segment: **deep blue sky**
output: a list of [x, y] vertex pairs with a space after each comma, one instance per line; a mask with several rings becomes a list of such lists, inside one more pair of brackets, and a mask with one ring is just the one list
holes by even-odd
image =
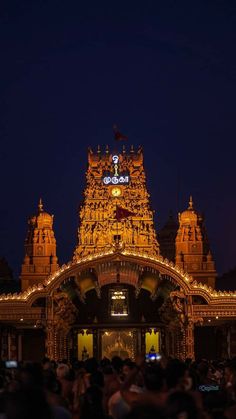
[[[234, 1], [221, 0], [173, 1], [52, 1], [1, 1], [0, 34], [1, 52], [0, 75], [0, 164], [1, 186], [0, 221], [0, 255], [6, 256], [17, 277], [24, 254], [23, 247], [27, 229], [27, 217], [36, 210], [38, 200], [41, 195], [47, 210], [55, 215], [55, 227], [60, 263], [70, 259], [75, 245], [78, 220], [77, 210], [82, 198], [88, 146], [109, 145], [113, 148], [112, 126], [115, 122], [128, 136], [130, 145], [144, 145], [146, 174], [153, 207], [156, 211], [157, 229], [164, 224], [170, 210], [184, 209], [187, 205], [189, 194], [193, 195], [196, 208], [205, 213], [208, 232], [218, 271], [222, 272], [236, 266], [236, 204], [235, 181], [236, 121], [235, 114], [236, 92], [236, 5]], [[177, 195], [181, 204], [177, 209]]]

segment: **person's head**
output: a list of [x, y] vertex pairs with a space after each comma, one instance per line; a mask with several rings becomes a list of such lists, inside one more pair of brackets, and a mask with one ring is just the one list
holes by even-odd
[[92, 374], [98, 370], [98, 363], [96, 359], [97, 358], [91, 357], [93, 358], [89, 358], [85, 361], [84, 365], [86, 372]]
[[198, 365], [198, 372], [200, 376], [200, 378], [201, 380], [206, 379], [208, 376], [210, 367], [208, 362], [204, 361], [201, 361]]
[[80, 371], [84, 371], [84, 361], [74, 360], [72, 364], [73, 370], [77, 372]]
[[151, 364], [146, 366], [144, 374], [144, 382], [145, 386], [148, 391], [162, 391], [164, 387], [165, 383], [165, 374], [163, 369], [160, 364]]
[[43, 370], [52, 370], [53, 369], [53, 365], [51, 361], [48, 361], [44, 363], [43, 366]]
[[5, 385], [5, 377], [2, 375], [0, 375], [0, 392], [4, 389]]
[[195, 390], [196, 390], [198, 382], [198, 377], [196, 371], [194, 369], [190, 368], [189, 372], [187, 377], [185, 377], [184, 384], [184, 388], [186, 391]]
[[224, 378], [226, 387], [233, 386], [235, 389], [236, 391], [236, 365], [234, 360], [227, 362], [224, 369]]
[[57, 378], [54, 372], [50, 370], [45, 370], [43, 376], [43, 386], [45, 390], [46, 391], [50, 393], [59, 394], [60, 394], [61, 390], [61, 384]]
[[105, 357], [100, 361], [100, 365], [102, 369], [103, 369], [108, 366], [112, 364], [111, 363], [109, 359]]
[[144, 406], [139, 406], [135, 407], [126, 415], [126, 419], [163, 419], [167, 416], [164, 416], [164, 412], [159, 408], [152, 406], [146, 405]]
[[40, 364], [34, 363], [26, 363], [19, 371], [19, 378], [21, 383], [25, 386], [42, 386], [43, 382], [43, 377], [42, 368]]
[[123, 363], [122, 359], [118, 356], [114, 356], [112, 359], [111, 363], [114, 370], [118, 373], [120, 373], [122, 369]]
[[13, 392], [6, 395], [5, 406], [5, 414], [8, 419], [43, 419], [53, 419], [52, 413], [50, 408], [46, 400], [45, 395], [41, 388], [36, 387], [32, 386], [31, 387]]
[[166, 404], [166, 417], [168, 417], [168, 419], [177, 419], [181, 417], [181, 418], [188, 419], [196, 419], [199, 417], [198, 412], [195, 401], [194, 400], [192, 396], [188, 393], [180, 391], [178, 391], [171, 393], [169, 397]]
[[186, 358], [185, 363], [188, 367], [190, 367], [192, 363], [192, 359], [190, 358]]
[[166, 368], [166, 379], [167, 387], [170, 389], [177, 388], [175, 389], [180, 389], [184, 388], [186, 382], [189, 376], [188, 369], [187, 365], [181, 361], [176, 359], [170, 360]]
[[42, 365], [43, 365], [48, 362], [50, 362], [50, 359], [48, 357], [44, 357], [42, 361]]
[[203, 401], [204, 411], [209, 415], [211, 419], [223, 419], [224, 417], [224, 413], [225, 409], [229, 402], [227, 392], [215, 391], [208, 391], [210, 392], [205, 392], [203, 395]]
[[128, 376], [130, 373], [134, 368], [135, 367], [135, 363], [129, 359], [125, 359], [127, 360], [124, 360], [122, 368], [122, 373], [124, 377]]
[[82, 405], [80, 415], [80, 419], [93, 419], [95, 418], [99, 419], [104, 417], [103, 412], [102, 399], [103, 401], [103, 393], [101, 389], [99, 387], [95, 386], [90, 386], [86, 391], [84, 394], [83, 404]]
[[91, 373], [90, 380], [90, 385], [93, 386], [95, 385], [99, 387], [99, 388], [103, 388], [104, 386], [104, 377], [102, 372], [101, 371], [97, 371], [92, 374]]
[[226, 365], [224, 369], [224, 376], [225, 382], [226, 384], [231, 383], [232, 379], [232, 372], [230, 366], [231, 365]]
[[56, 370], [56, 373], [57, 377], [59, 380], [67, 378], [69, 374], [70, 369], [68, 365], [64, 364], [60, 363], [62, 364], [59, 364]]
[[112, 376], [114, 375], [114, 371], [111, 365], [109, 365], [105, 367], [104, 366], [103, 371], [104, 377], [107, 376]]

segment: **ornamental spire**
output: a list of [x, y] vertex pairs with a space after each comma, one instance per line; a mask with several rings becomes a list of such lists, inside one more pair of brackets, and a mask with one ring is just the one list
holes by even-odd
[[192, 195], [190, 195], [189, 204], [188, 210], [189, 208], [189, 210], [193, 210], [193, 202]]
[[43, 212], [43, 205], [42, 198], [40, 198], [38, 206], [38, 209], [39, 213]]

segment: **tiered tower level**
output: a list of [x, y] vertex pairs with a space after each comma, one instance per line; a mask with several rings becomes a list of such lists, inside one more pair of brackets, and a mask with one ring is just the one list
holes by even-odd
[[[74, 255], [75, 259], [91, 254], [107, 250], [113, 246], [117, 245], [128, 250], [134, 250], [147, 255], [159, 255], [159, 246], [157, 241], [153, 218], [153, 212], [150, 207], [149, 196], [146, 186], [146, 178], [143, 163], [143, 153], [141, 147], [135, 152], [133, 147], [128, 154], [123, 146], [122, 154], [115, 152], [111, 154], [107, 148], [103, 154], [98, 146], [97, 151], [88, 150], [88, 166], [86, 177], [87, 182], [84, 194], [84, 201], [80, 210], [80, 224], [78, 232], [78, 243]], [[132, 215], [124, 218], [117, 217], [117, 211], [124, 209], [133, 213]]]

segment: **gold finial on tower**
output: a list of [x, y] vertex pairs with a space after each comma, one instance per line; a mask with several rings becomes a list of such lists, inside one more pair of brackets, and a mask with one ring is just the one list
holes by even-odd
[[100, 154], [101, 153], [100, 146], [99, 144], [97, 147], [97, 154]]
[[42, 198], [40, 198], [38, 206], [38, 211], [39, 213], [43, 212], [43, 205]]
[[189, 208], [189, 210], [193, 210], [193, 202], [192, 195], [190, 195], [189, 204], [188, 210]]

